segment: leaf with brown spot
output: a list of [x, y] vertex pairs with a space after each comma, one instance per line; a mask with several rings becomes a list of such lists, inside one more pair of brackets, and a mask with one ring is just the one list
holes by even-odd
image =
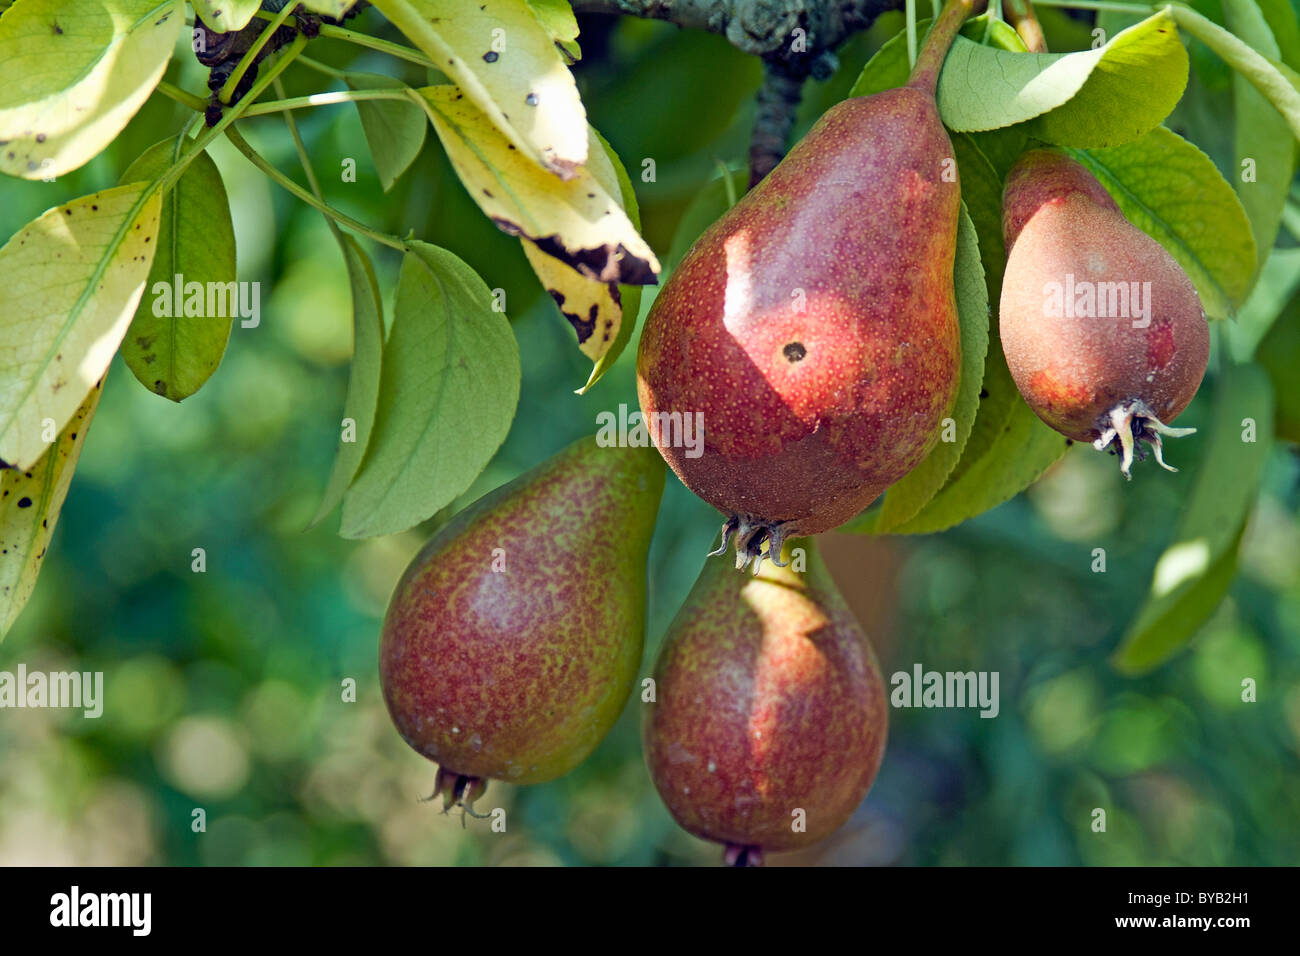
[[[198, 154], [163, 200], [156, 252], [146, 287], [122, 350], [124, 361], [141, 384], [176, 403], [196, 392], [218, 368], [227, 346], [236, 309], [229, 294], [222, 294], [227, 315], [155, 315], [155, 302], [164, 295], [171, 304], [174, 276], [180, 274], [182, 283], [218, 283], [229, 293], [236, 281], [236, 247], [229, 203], [221, 174], [206, 151]], [[151, 181], [162, 175], [178, 156], [179, 141], [170, 138], [154, 145], [137, 158], [122, 177], [123, 182]], [[162, 311], [175, 312], [174, 304]]]
[[[32, 180], [59, 176], [85, 164], [115, 139], [151, 93], [163, 75], [184, 24], [184, 3], [174, 0], [25, 0], [10, 7], [0, 19], [0, 143], [0, 172]], [[57, 16], [60, 30], [50, 29]]]
[[453, 86], [443, 84], [414, 91], [415, 98], [423, 105], [462, 183], [486, 215], [506, 233], [530, 240], [543, 252], [558, 259], [587, 278], [606, 283], [640, 285], [656, 283], [660, 268], [657, 258], [624, 210], [616, 171], [596, 135], [591, 131], [590, 161], [567, 182], [557, 181], [514, 150], [489, 119]]
[[191, 5], [199, 19], [214, 32], [223, 33], [239, 30], [246, 26], [260, 7], [260, 0], [191, 0]]
[[[582, 394], [592, 387], [615, 362], [630, 339], [640, 306], [642, 291], [640, 286], [606, 283], [586, 277], [564, 262], [543, 252], [531, 241], [521, 240], [527, 258], [545, 289], [555, 302], [560, 312], [575, 330], [580, 350], [595, 363], [588, 380], [577, 393]], [[617, 155], [603, 138], [593, 129], [594, 147], [588, 169], [611, 194], [617, 194], [634, 227], [640, 227], [637, 203], [630, 181]]]
[[90, 423], [102, 392], [102, 381], [93, 387], [55, 442], [29, 471], [8, 468], [0, 473], [0, 640], [4, 637], [31, 595], [66, 495]]
[[[67, 424], [93, 385], [102, 378], [123, 337], [143, 293], [158, 235], [161, 198], [140, 182], [99, 192], [51, 209], [19, 231], [0, 251], [0, 385], [0, 459], [27, 469], [46, 452], [44, 419], [51, 418], [57, 431]], [[70, 387], [53, 390], [58, 381], [66, 381]]]
[[531, 160], [562, 179], [573, 178], [588, 159], [586, 113], [573, 78], [548, 30], [543, 26], [525, 0], [374, 0], [374, 5], [448, 76], [496, 129]]

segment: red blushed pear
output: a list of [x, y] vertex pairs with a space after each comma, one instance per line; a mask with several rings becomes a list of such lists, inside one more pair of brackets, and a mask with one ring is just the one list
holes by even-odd
[[639, 400], [647, 422], [669, 420], [661, 415], [703, 414], [703, 454], [661, 442], [660, 452], [685, 485], [725, 515], [721, 554], [734, 533], [738, 567], [780, 554], [783, 538], [823, 532], [852, 518], [920, 462], [933, 446], [957, 393], [961, 342], [952, 277], [961, 194], [951, 144], [939, 116], [934, 95], [939, 69], [974, 0], [950, 0], [928, 34], [908, 83], [900, 88], [844, 101], [831, 108], [778, 166], [697, 240], [653, 304], [642, 335], [637, 363]]
[[466, 508], [432, 538], [407, 569], [396, 588], [382, 628], [379, 675], [388, 711], [400, 735], [415, 751], [440, 764], [436, 788], [447, 804], [469, 805], [482, 794], [488, 777], [522, 785], [547, 781], [574, 769], [596, 746], [621, 714], [642, 658], [646, 594], [646, 560], [664, 481], [664, 467], [653, 450], [602, 447], [590, 436]]
[[689, 597], [670, 626], [655, 668], [655, 701], [644, 711], [643, 730], [646, 758], [654, 784], [677, 822], [694, 835], [725, 844], [729, 864], [757, 864], [765, 851], [793, 850], [820, 841], [842, 825], [860, 804], [876, 776], [885, 746], [888, 722], [886, 691], [874, 652], [810, 542], [801, 542], [807, 566], [763, 564], [754, 576], [738, 575], [723, 563], [707, 562]]
[[1197, 393], [1209, 360], [1209, 328], [1193, 283], [1165, 249], [1126, 219], [1114, 200], [1086, 168], [1059, 150], [1043, 149], [1025, 153], [1008, 174], [1003, 201], [1003, 230], [1009, 252], [1000, 302], [1000, 335], [1007, 364], [1022, 396], [1043, 421], [1067, 437], [1119, 453], [1126, 479], [1134, 457], [1146, 457], [1140, 442], [1148, 443], [1163, 468], [1162, 438], [1191, 434], [1195, 429], [1168, 427]]

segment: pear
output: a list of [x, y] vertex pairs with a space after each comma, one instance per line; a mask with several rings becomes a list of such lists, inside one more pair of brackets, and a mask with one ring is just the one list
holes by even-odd
[[1042, 420], [1067, 437], [1119, 453], [1122, 473], [1128, 478], [1134, 457], [1146, 457], [1140, 442], [1146, 442], [1163, 468], [1162, 438], [1188, 435], [1195, 429], [1168, 427], [1193, 399], [1205, 374], [1209, 355], [1209, 329], [1197, 291], [1185, 272], [1161, 245], [1127, 220], [1109, 193], [1084, 166], [1058, 149], [1027, 151], [1009, 171], [1003, 198], [1003, 226], [1008, 252], [999, 310], [1000, 336], [1007, 364], [1023, 398]]
[[416, 751], [441, 765], [436, 787], [447, 803], [468, 804], [482, 793], [487, 777], [523, 785], [560, 777], [579, 764], [605, 736], [625, 705], [642, 657], [646, 595], [646, 561], [664, 481], [663, 464], [651, 449], [603, 447], [588, 436], [527, 473], [473, 503], [438, 532], [408, 566], [393, 594], [381, 632], [380, 675], [384, 699], [399, 734]]
[[807, 571], [767, 563], [755, 576], [739, 575], [724, 564], [708, 561], [685, 603], [669, 627], [654, 671], [655, 700], [643, 713], [644, 749], [654, 784], [676, 821], [694, 835], [726, 844], [728, 863], [760, 863], [763, 852], [796, 849], [820, 840], [842, 825], [860, 804], [876, 776], [885, 746], [888, 716], [884, 683], [872, 648], [809, 541], [801, 543]]
[[[929, 33], [906, 86], [844, 101], [828, 110], [773, 171], [699, 237], [657, 297], [647, 317], [638, 352], [638, 390], [643, 416], [660, 453], [686, 486], [726, 516], [720, 554], [736, 533], [737, 565], [743, 567], [764, 551], [779, 557], [783, 538], [829, 530], [856, 515], [924, 458], [937, 440], [958, 388], [961, 343], [952, 277], [961, 194], [951, 143], [940, 119], [934, 96], [939, 68], [974, 0], [950, 0]], [[703, 447], [679, 440], [683, 420], [703, 423]]]

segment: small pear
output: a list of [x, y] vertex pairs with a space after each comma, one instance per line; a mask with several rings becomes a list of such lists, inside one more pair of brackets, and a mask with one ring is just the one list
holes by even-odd
[[810, 542], [800, 542], [803, 560], [786, 549], [787, 566], [761, 565], [756, 576], [737, 574], [724, 563], [708, 561], [689, 596], [669, 628], [654, 671], [655, 701], [644, 711], [643, 732], [648, 768], [659, 793], [677, 822], [694, 835], [726, 844], [728, 863], [761, 863], [763, 851], [801, 848], [826, 837], [850, 817], [872, 785], [884, 752], [888, 720], [886, 691], [874, 652]]
[[590, 436], [469, 506], [441, 529], [412, 561], [395, 589], [382, 629], [379, 673], [385, 701], [398, 732], [414, 750], [441, 765], [437, 786], [447, 802], [468, 804], [482, 792], [486, 777], [525, 785], [557, 778], [577, 766], [605, 736], [625, 705], [642, 658], [646, 597], [646, 561], [664, 481], [663, 464], [651, 449], [602, 447]]
[[[960, 369], [960, 333], [952, 278], [961, 195], [953, 149], [935, 103], [939, 67], [975, 0], [950, 0], [928, 34], [909, 81], [901, 88], [843, 101], [828, 110], [776, 168], [696, 241], [653, 304], [641, 338], [637, 366], [640, 406], [663, 457], [687, 487], [726, 516], [721, 553], [735, 533], [738, 564], [745, 565], [762, 553], [780, 555], [782, 539], [826, 531], [852, 518], [921, 461], [937, 441], [956, 394]], [[703, 416], [702, 450], [675, 439], [686, 416]]]
[[1209, 329], [1196, 289], [1181, 267], [1161, 245], [1127, 220], [1110, 194], [1083, 165], [1056, 148], [1027, 151], [1009, 171], [1003, 198], [1003, 227], [1008, 253], [999, 309], [1000, 337], [1008, 367], [1024, 400], [1043, 421], [1069, 438], [1118, 452], [1126, 479], [1133, 459], [1146, 457], [1140, 441], [1150, 445], [1159, 464], [1172, 471], [1164, 461], [1162, 438], [1190, 434], [1194, 429], [1168, 427], [1196, 395], [1209, 361]]

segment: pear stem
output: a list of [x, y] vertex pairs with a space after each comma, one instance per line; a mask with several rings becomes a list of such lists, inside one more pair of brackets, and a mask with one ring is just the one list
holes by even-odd
[[967, 18], [985, 7], [987, 0], [947, 0], [927, 33], [908, 80], [904, 85], [935, 95], [938, 77], [944, 61], [957, 35]]
[[1032, 6], [1031, 0], [1004, 0], [1008, 22], [1014, 27], [1024, 43], [1028, 52], [1037, 54], [1048, 52], [1045, 36]]

